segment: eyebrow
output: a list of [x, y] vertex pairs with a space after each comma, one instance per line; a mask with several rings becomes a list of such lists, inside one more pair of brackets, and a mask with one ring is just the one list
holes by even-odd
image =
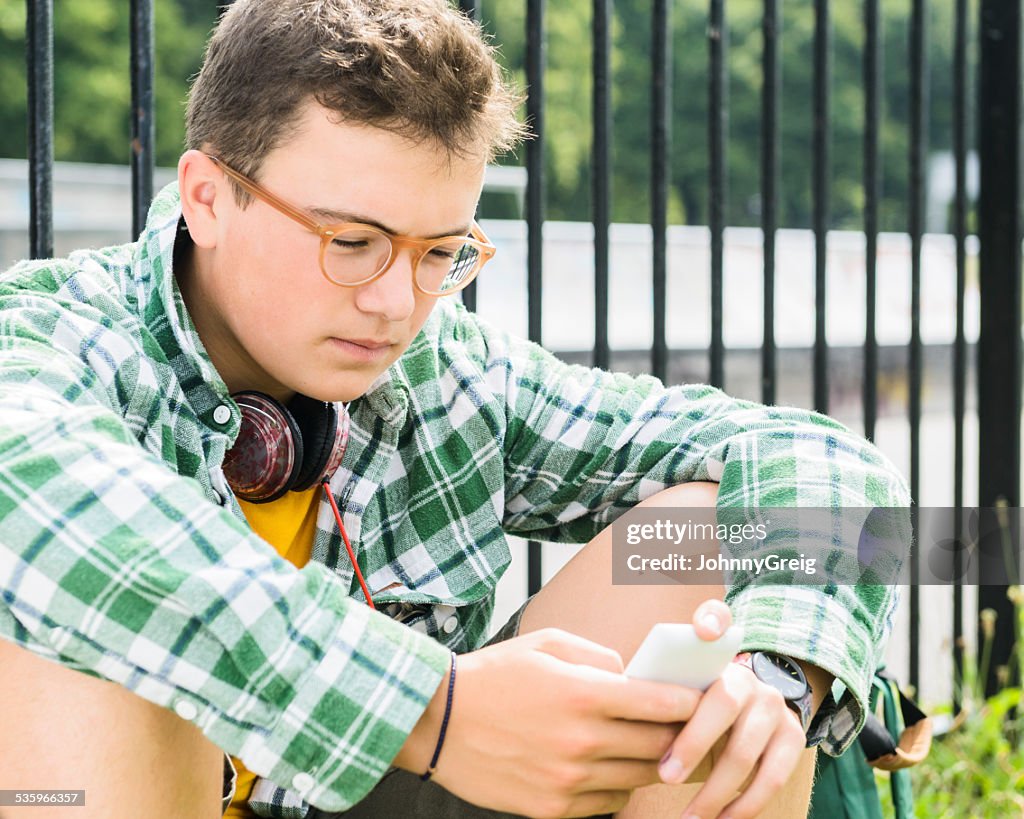
[[[372, 218], [363, 215], [345, 211], [339, 211], [326, 208], [317, 207], [308, 209], [311, 214], [323, 220], [327, 225], [348, 222], [355, 222], [369, 225], [391, 235], [403, 235], [397, 231]], [[429, 236], [421, 237], [426, 240], [430, 240], [452, 236], [468, 236], [472, 225], [467, 224], [452, 230]]]

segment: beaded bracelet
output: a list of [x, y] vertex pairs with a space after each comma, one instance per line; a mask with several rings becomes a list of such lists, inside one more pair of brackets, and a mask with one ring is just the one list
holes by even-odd
[[453, 695], [456, 672], [456, 654], [452, 651], [451, 658], [450, 677], [448, 687], [446, 705], [437, 743], [431, 760], [425, 773], [420, 776], [422, 781], [427, 781], [431, 778], [435, 771], [444, 741], [452, 707]]

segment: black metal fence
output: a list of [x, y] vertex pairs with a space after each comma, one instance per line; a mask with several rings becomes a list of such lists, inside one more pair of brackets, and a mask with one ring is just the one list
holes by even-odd
[[[969, 0], [955, 0], [954, 112], [956, 285], [956, 331], [953, 353], [955, 507], [962, 510], [968, 353], [964, 330], [968, 201], [966, 189], [967, 151], [974, 127], [982, 175], [977, 220], [980, 251], [980, 332], [977, 355], [980, 444], [978, 503], [984, 507], [1020, 504], [1021, 326], [1020, 148], [1021, 0], [978, 0], [979, 16], [971, 22]], [[924, 358], [921, 331], [922, 244], [929, 93], [927, 82], [927, 10], [924, 0], [912, 0], [906, 68], [910, 79], [909, 199], [906, 203], [906, 229], [911, 241], [911, 334], [907, 351], [911, 492], [918, 498], [921, 469], [920, 425]], [[653, 337], [649, 370], [663, 379], [668, 375], [670, 351], [666, 338], [667, 235], [673, 99], [671, 2], [653, 0], [650, 53], [651, 135], [650, 154], [651, 224], [653, 231]], [[725, 66], [729, 50], [726, 0], [708, 0], [706, 36], [709, 105], [707, 162], [711, 245], [711, 339], [708, 355], [709, 382], [724, 384], [723, 272], [729, 107]], [[761, 351], [761, 400], [774, 403], [779, 379], [775, 324], [776, 235], [779, 225], [780, 2], [763, 0], [760, 215], [764, 239], [764, 333]], [[882, 60], [878, 0], [862, 0], [864, 44], [863, 227], [867, 250], [862, 392], [865, 433], [873, 438], [878, 415], [876, 314]], [[812, 189], [815, 266], [815, 329], [813, 349], [813, 408], [828, 413], [830, 354], [826, 339], [826, 246], [830, 222], [831, 0], [815, 0]], [[592, 210], [595, 257], [595, 332], [592, 359], [597, 366], [609, 366], [609, 239], [611, 204], [611, 50], [612, 0], [592, 0], [593, 87]], [[30, 183], [30, 253], [35, 257], [52, 256], [53, 0], [27, 0], [27, 45]], [[529, 337], [542, 343], [542, 228], [545, 218], [545, 0], [526, 0], [526, 45], [527, 114], [535, 136], [526, 146], [526, 199]], [[131, 0], [132, 171], [133, 231], [140, 232], [153, 189], [153, 0]], [[999, 613], [991, 669], [1008, 662], [1015, 636], [1005, 586], [981, 585], [978, 603]], [[910, 683], [918, 683], [920, 602], [918, 586], [910, 587]], [[954, 662], [961, 664], [962, 589], [952, 589]], [[531, 592], [541, 585], [540, 545], [530, 544], [528, 580]], [[969, 75], [972, 52], [979, 67], [976, 86]], [[460, 0], [466, 13], [477, 14], [476, 0]], [[464, 295], [471, 308], [477, 303], [475, 286]], [[972, 117], [966, 105], [976, 92], [977, 106]]]
[[[973, 129], [966, 103], [972, 90], [968, 54], [975, 29], [978, 66], [976, 126], [982, 180], [977, 217], [980, 242], [981, 320], [978, 348], [978, 404], [980, 435], [979, 506], [1020, 505], [1021, 334], [1020, 138], [1021, 14], [1020, 0], [981, 0], [976, 28], [970, 24], [968, 0], [955, 0], [953, 134], [955, 166], [954, 235], [956, 246], [956, 325], [953, 359], [955, 529], [963, 532], [964, 434], [968, 356], [964, 330], [968, 201], [966, 179], [968, 145]], [[927, 76], [928, 15], [925, 0], [912, 0], [906, 49], [910, 87], [909, 192], [906, 229], [911, 241], [911, 333], [907, 353], [911, 494], [920, 497], [923, 352], [921, 329], [922, 250], [929, 95]], [[873, 439], [878, 413], [878, 345], [876, 335], [877, 252], [879, 231], [882, 46], [878, 0], [863, 0], [864, 163], [863, 167], [866, 305], [863, 363], [863, 411], [866, 436]], [[711, 234], [709, 384], [724, 385], [723, 275], [728, 127], [726, 72], [728, 37], [725, 0], [708, 0], [707, 48], [709, 225]], [[651, 81], [651, 205], [654, 332], [650, 371], [659, 378], [667, 376], [666, 293], [669, 157], [671, 149], [671, 4], [666, 0], [652, 2]], [[813, 409], [829, 412], [829, 351], [826, 339], [826, 247], [830, 222], [831, 0], [815, 0], [812, 184], [815, 249], [815, 333], [813, 349]], [[775, 332], [775, 248], [779, 207], [780, 3], [763, 0], [761, 167], [761, 207], [764, 248], [764, 335], [762, 345], [761, 400], [775, 403], [778, 377]], [[593, 95], [592, 213], [595, 249], [595, 311], [594, 365], [608, 367], [608, 273], [611, 119], [610, 35], [612, 0], [592, 0]], [[540, 342], [542, 262], [539, 243], [544, 216], [544, 117], [545, 0], [526, 0], [528, 115], [536, 139], [527, 145], [528, 190], [527, 201], [530, 338]], [[1008, 662], [1015, 638], [1013, 610], [1003, 585], [981, 585], [978, 606], [996, 610], [998, 616], [988, 689], [996, 687], [995, 668]], [[920, 592], [915, 552], [908, 603], [910, 619], [910, 684], [918, 686], [920, 667]], [[952, 591], [954, 665], [962, 669], [963, 589], [957, 584]], [[540, 587], [540, 549], [530, 544], [530, 592]], [[477, 15], [476, 0], [461, 0], [464, 11]]]

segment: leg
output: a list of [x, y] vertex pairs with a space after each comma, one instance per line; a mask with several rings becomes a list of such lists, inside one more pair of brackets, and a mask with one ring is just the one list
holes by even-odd
[[[0, 789], [86, 790], [85, 809], [73, 811], [74, 817], [157, 816], [173, 819], [212, 819], [221, 815], [222, 753], [192, 724], [112, 683], [87, 676], [38, 657], [6, 640], [0, 640], [0, 725], [5, 726], [0, 742]], [[3, 808], [2, 817], [65, 817], [66, 807]]]
[[[612, 542], [610, 526], [598, 535], [543, 587], [526, 608], [520, 626], [520, 634], [553, 625], [616, 649], [627, 663], [653, 623], [666, 621], [688, 622], [697, 606], [707, 598], [724, 596], [723, 586], [672, 585], [642, 586], [611, 585]], [[677, 816], [699, 789], [700, 783], [680, 785], [655, 785], [638, 790], [619, 817]], [[807, 750], [793, 776], [762, 816], [790, 819], [806, 815], [814, 767], [814, 750]], [[687, 508], [714, 506], [719, 486], [712, 483], [690, 483], [671, 488], [646, 501], [642, 505]]]

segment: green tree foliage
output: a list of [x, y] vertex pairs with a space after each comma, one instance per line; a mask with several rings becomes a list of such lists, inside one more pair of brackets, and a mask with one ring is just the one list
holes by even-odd
[[[591, 3], [586, 0], [563, 0], [547, 4], [548, 70], [545, 76], [550, 218], [589, 219], [589, 163], [591, 124]], [[650, 81], [651, 5], [649, 0], [615, 0], [613, 11], [613, 218], [620, 221], [647, 221], [650, 208]], [[701, 224], [707, 221], [708, 117], [708, 0], [678, 0], [672, 4], [673, 75], [670, 216], [673, 221]], [[727, 2], [729, 139], [727, 223], [737, 225], [759, 224], [762, 32], [762, 2]], [[860, 228], [864, 201], [862, 181], [864, 124], [863, 53], [863, 3], [832, 3], [831, 211], [833, 227]], [[811, 179], [814, 17], [811, 3], [782, 3], [782, 97], [780, 103], [781, 225], [806, 228], [811, 222]], [[883, 164], [881, 218], [883, 230], [905, 230], [908, 192], [910, 0], [887, 0], [882, 4], [884, 69], [880, 148]], [[951, 141], [953, 3], [929, 3], [928, 7], [930, 112], [929, 148], [948, 151]], [[524, 23], [523, 0], [484, 0], [482, 19], [501, 45], [506, 65], [523, 81]]]
[[[55, 151], [57, 159], [123, 163], [129, 156], [129, 21], [127, 0], [55, 0]], [[561, 0], [547, 4], [546, 146], [549, 218], [583, 220], [590, 218], [591, 56], [591, 0]], [[615, 0], [613, 15], [613, 219], [646, 222], [650, 212], [650, 79], [651, 5], [649, 0]], [[677, 0], [672, 5], [673, 78], [670, 219], [698, 225], [707, 221], [708, 116], [707, 91], [707, 0]], [[727, 2], [729, 114], [727, 219], [730, 224], [755, 225], [760, 222], [761, 2]], [[832, 224], [836, 227], [860, 228], [863, 208], [863, 3], [832, 3], [833, 66], [830, 176]], [[814, 22], [811, 3], [783, 2], [782, 6], [781, 191], [780, 225], [801, 228], [810, 225]], [[216, 0], [155, 0], [157, 163], [173, 165], [182, 146], [183, 106], [189, 78], [199, 67], [205, 38], [217, 15]], [[884, 92], [880, 140], [883, 168], [882, 229], [904, 230], [907, 214], [909, 78], [909, 0], [883, 2]], [[0, 0], [0, 156], [25, 156], [25, 0]], [[929, 3], [930, 150], [948, 150], [951, 140], [953, 3]], [[500, 47], [501, 59], [524, 87], [525, 7], [523, 0], [482, 0], [482, 19]], [[523, 149], [505, 162], [522, 162]]]
[[[54, 151], [56, 160], [115, 163], [126, 163], [130, 155], [130, 22], [127, 0], [54, 0]], [[185, 4], [174, 0], [156, 0], [154, 12], [156, 159], [159, 164], [175, 164], [183, 141], [183, 106], [189, 77], [199, 68], [205, 39], [217, 13], [213, 2]], [[23, 0], [0, 0], [0, 81], [5, 92], [0, 96], [0, 156], [25, 157], [27, 148], [26, 107], [25, 22], [26, 4]], [[195, 13], [202, 4], [207, 8], [206, 20]]]

